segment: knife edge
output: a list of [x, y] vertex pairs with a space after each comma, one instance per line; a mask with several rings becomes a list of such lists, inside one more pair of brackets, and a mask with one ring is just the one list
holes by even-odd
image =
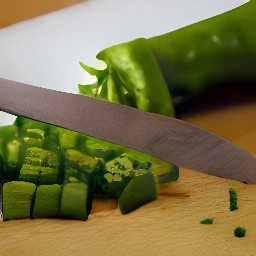
[[216, 135], [210, 132], [184, 121], [168, 117], [105, 101], [82, 95], [74, 94], [47, 89], [18, 82], [0, 78], [0, 109], [11, 114], [24, 116], [33, 119], [79, 132], [94, 137], [117, 144], [125, 146], [156, 157], [179, 166], [201, 171], [210, 174], [249, 183], [256, 183], [256, 159], [251, 154]]

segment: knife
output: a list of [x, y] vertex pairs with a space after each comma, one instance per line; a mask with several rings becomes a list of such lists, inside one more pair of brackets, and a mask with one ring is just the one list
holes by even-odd
[[100, 139], [131, 148], [185, 168], [193, 169], [217, 176], [236, 180], [248, 183], [256, 183], [256, 158], [251, 154], [216, 135], [208, 131], [181, 120], [143, 111], [130, 107], [105, 101], [82, 95], [74, 94], [47, 89], [1, 78], [0, 79], [0, 110], [15, 115], [19, 115], [75, 131]]

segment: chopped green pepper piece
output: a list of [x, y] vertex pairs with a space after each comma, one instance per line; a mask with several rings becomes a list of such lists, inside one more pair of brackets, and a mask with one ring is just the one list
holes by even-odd
[[202, 224], [207, 224], [205, 225], [209, 224], [213, 224], [214, 219], [212, 218], [207, 218], [199, 222]]
[[36, 165], [47, 167], [51, 167], [56, 168], [59, 166], [58, 158], [57, 154], [48, 150], [43, 149], [35, 147], [31, 147], [26, 150], [26, 153], [24, 162], [25, 164]]
[[42, 149], [40, 148], [32, 147], [27, 149], [25, 158], [24, 163], [20, 171], [19, 179], [25, 181], [31, 182], [37, 184], [51, 184], [58, 183], [59, 175], [59, 163], [57, 154], [54, 153], [47, 150]]
[[[145, 169], [149, 169], [150, 167], [150, 171], [156, 176], [156, 178], [160, 184], [161, 183], [173, 181], [177, 180], [179, 177], [179, 170], [178, 166], [171, 164], [151, 156], [125, 147], [104, 141], [95, 138], [89, 137], [87, 137], [86, 142], [86, 150], [90, 151], [87, 148], [87, 142], [89, 146], [92, 144], [98, 145], [94, 147], [96, 148], [99, 145], [100, 148], [105, 149], [105, 150], [110, 149], [115, 151], [115, 158], [119, 155], [126, 154], [126, 155], [134, 164], [134, 169], [138, 169], [142, 168], [143, 164]], [[108, 161], [110, 160], [105, 160]]]
[[179, 167], [175, 165], [171, 164], [169, 164], [169, 168], [165, 169], [167, 170], [162, 171], [163, 174], [159, 174], [161, 173], [161, 169], [158, 171], [155, 170], [157, 169], [151, 169], [151, 170], [154, 174], [158, 173], [157, 178], [158, 176], [158, 182], [161, 183], [166, 183], [168, 182], [177, 180], [179, 177]]
[[[179, 170], [178, 166], [166, 162], [151, 156], [131, 149], [125, 148], [124, 149], [125, 153], [128, 157], [134, 161], [135, 169], [144, 164], [147, 168], [146, 169], [149, 167], [150, 171], [154, 174], [159, 183], [164, 183], [177, 180], [179, 177]], [[149, 166], [146, 165], [150, 165], [150, 168]]]
[[135, 173], [133, 177], [126, 187], [125, 187], [120, 196], [118, 202], [119, 208], [122, 214], [126, 214], [151, 201], [156, 199], [157, 197], [157, 188], [153, 174], [150, 171], [146, 170], [138, 170], [140, 171], [135, 171]]
[[4, 126], [0, 127], [0, 155], [2, 155], [4, 161], [6, 162], [6, 157], [7, 159], [8, 153], [6, 151], [6, 146], [9, 141], [13, 140], [18, 138], [18, 131], [17, 127], [16, 127], [12, 125], [7, 125], [9, 126]]
[[8, 167], [16, 167], [21, 165], [21, 163], [23, 160], [25, 150], [21, 141], [17, 139], [13, 140], [12, 140], [7, 143], [7, 150], [6, 148], [8, 155], [7, 153], [6, 162]]
[[229, 191], [229, 197], [230, 205], [229, 207], [230, 211], [234, 211], [238, 209], [237, 201], [238, 197], [237, 199], [237, 193], [235, 189], [234, 188], [230, 188]]
[[104, 175], [102, 180], [101, 178], [100, 184], [104, 192], [108, 197], [112, 198], [119, 199], [120, 196], [122, 192], [134, 175], [135, 170], [134, 172], [133, 164], [130, 159], [123, 155], [123, 156], [118, 157], [106, 163], [106, 169]]
[[61, 197], [60, 212], [60, 216], [65, 218], [69, 218], [83, 220], [87, 220], [88, 218], [87, 205], [88, 189], [88, 185], [82, 182], [71, 182], [73, 183], [68, 183], [64, 184]]
[[18, 181], [11, 181], [13, 182], [8, 182], [3, 185], [3, 216], [5, 220], [11, 219], [15, 219], [30, 218], [31, 204], [36, 189], [36, 185], [28, 182]]
[[235, 236], [240, 238], [245, 236], [246, 234], [246, 229], [244, 227], [240, 227], [240, 226], [234, 229], [234, 234]]
[[31, 182], [37, 184], [53, 184], [58, 182], [58, 169], [50, 167], [45, 167], [32, 165], [24, 164], [23, 165], [20, 171], [19, 180]]
[[6, 168], [6, 179], [9, 181], [14, 180], [18, 180], [19, 174], [20, 169], [24, 160], [25, 152], [25, 146], [23, 142], [23, 141], [18, 138], [11, 140], [6, 144], [6, 160], [5, 164]]
[[118, 147], [113, 146], [113, 144], [100, 140], [94, 138], [88, 137], [87, 138], [85, 142], [85, 150], [87, 154], [93, 157], [101, 158], [105, 160], [106, 161], [108, 161], [112, 159], [121, 153], [119, 152]]
[[104, 168], [104, 165], [101, 159], [92, 157], [85, 154], [77, 150], [71, 149], [67, 149], [64, 153], [64, 157], [66, 162], [65, 164], [65, 168], [67, 171], [70, 167], [79, 170], [77, 171], [87, 172], [91, 174], [96, 178], [101, 175]]
[[19, 139], [18, 134], [18, 128], [12, 125], [8, 125], [10, 126], [6, 126], [0, 127], [0, 156], [2, 157], [4, 168], [4, 173], [2, 173], [2, 177], [4, 181], [8, 181], [13, 180], [18, 178], [18, 172], [22, 164], [23, 156], [24, 158], [24, 149], [22, 141]]
[[54, 127], [54, 129], [53, 130], [57, 138], [59, 146], [64, 149], [67, 148], [71, 148], [78, 149], [81, 147], [82, 143], [84, 140], [85, 136], [77, 132], [76, 132], [66, 129], [58, 127]]
[[62, 186], [57, 184], [52, 184], [54, 185], [42, 185], [38, 186], [36, 192], [36, 196], [34, 205], [33, 214], [32, 216], [35, 218], [46, 217], [57, 217], [59, 214], [59, 203], [61, 194]]

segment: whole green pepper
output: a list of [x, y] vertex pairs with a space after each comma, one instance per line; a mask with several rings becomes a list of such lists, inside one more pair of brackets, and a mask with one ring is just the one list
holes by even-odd
[[[133, 106], [145, 110], [171, 116], [174, 116], [173, 105], [169, 96], [168, 87], [173, 97], [187, 94], [191, 96], [201, 93], [212, 85], [229, 81], [234, 82], [247, 82], [252, 83], [256, 81], [256, 36], [254, 32], [256, 5], [256, 0], [251, 1], [237, 8], [225, 13], [163, 35], [158, 36], [147, 39], [143, 38], [139, 38], [130, 42], [116, 45], [103, 50], [97, 54], [97, 59], [104, 61], [107, 65], [107, 69], [101, 71], [97, 71], [81, 64], [84, 69], [98, 78], [97, 83], [92, 86], [94, 96], [112, 101], [111, 98], [106, 97], [106, 90], [109, 94], [111, 89], [115, 84], [115, 97], [119, 99], [119, 103]], [[80, 93], [90, 95], [88, 86], [84, 85], [79, 85]], [[130, 105], [128, 100], [123, 100], [124, 97], [132, 99]], [[104, 98], [100, 95], [104, 91]]]

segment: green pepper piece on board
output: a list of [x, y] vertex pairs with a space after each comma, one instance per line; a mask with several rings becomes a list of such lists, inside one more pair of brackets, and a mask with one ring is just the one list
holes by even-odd
[[13, 125], [7, 125], [9, 126], [4, 126], [0, 127], [0, 154], [2, 157], [5, 163], [6, 163], [8, 155], [6, 147], [7, 147], [7, 143], [10, 141], [18, 138], [18, 128]]
[[134, 161], [135, 169], [137, 168], [136, 165], [145, 165], [150, 164], [150, 170], [154, 175], [158, 181], [160, 183], [164, 183], [177, 180], [179, 177], [179, 167], [173, 164], [168, 163], [159, 159], [143, 153], [136, 151], [132, 149], [126, 148], [123, 147], [124, 151], [124, 152], [128, 157]]
[[33, 212], [32, 216], [35, 218], [53, 217], [57, 217], [59, 214], [59, 205], [62, 187], [62, 186], [58, 184], [54, 184], [52, 185], [42, 185], [38, 186], [36, 190], [36, 194]]
[[85, 150], [87, 154], [93, 157], [105, 159], [103, 160], [108, 161], [113, 158], [115, 157], [120, 153], [118, 147], [115, 147], [114, 144], [112, 144], [108, 142], [97, 139], [91, 137], [87, 137], [85, 141]]
[[73, 219], [86, 220], [88, 219], [87, 204], [88, 189], [88, 185], [82, 182], [74, 182], [70, 183], [67, 183], [63, 185], [62, 193], [61, 195], [60, 212], [60, 216], [64, 218], [69, 218]]
[[3, 216], [5, 220], [11, 219], [15, 219], [30, 218], [30, 216], [32, 201], [36, 189], [36, 185], [28, 182], [18, 181], [11, 181], [13, 182], [8, 182], [3, 185]]
[[24, 145], [22, 140], [18, 139], [14, 139], [14, 140], [9, 141], [6, 146], [6, 150], [7, 154], [6, 159], [6, 163], [7, 167], [13, 168], [17, 167], [21, 167], [23, 159], [25, 154], [25, 150]]
[[[113, 158], [114, 158], [123, 154], [127, 155], [128, 158], [134, 162], [134, 168], [137, 169], [136, 165], [145, 165], [150, 163], [150, 170], [156, 177], [160, 183], [168, 182], [177, 180], [179, 176], [179, 170], [178, 166], [166, 162], [159, 159], [143, 153], [118, 145], [108, 142], [104, 141], [94, 138], [87, 136], [85, 146], [85, 151], [92, 154], [93, 156], [97, 157], [96, 153], [96, 147], [103, 151], [108, 152], [108, 150], [114, 151], [113, 154]], [[112, 156], [109, 160], [108, 158], [105, 159], [107, 162], [111, 160]], [[93, 152], [91, 148], [95, 148]]]
[[101, 180], [100, 182], [100, 186], [101, 186], [104, 192], [108, 197], [117, 199], [118, 200], [122, 192], [130, 181], [134, 175], [135, 170], [134, 172], [133, 164], [131, 160], [125, 156], [119, 156], [110, 161], [106, 163], [106, 169], [104, 175]]
[[9, 181], [14, 180], [18, 180], [19, 174], [19, 172], [22, 166], [24, 160], [25, 152], [25, 147], [24, 143], [21, 139], [17, 138], [8, 142], [6, 146], [6, 164], [5, 162], [6, 168], [6, 179]]
[[57, 154], [53, 152], [39, 148], [33, 147], [26, 149], [26, 154], [24, 162], [20, 171], [19, 179], [25, 181], [31, 182], [37, 184], [51, 184], [58, 183], [59, 175], [59, 162]]
[[87, 208], [88, 214], [90, 213], [92, 205], [91, 204], [95, 192], [99, 183], [100, 179], [103, 174], [105, 168], [102, 159], [92, 157], [78, 150], [72, 149], [65, 149], [64, 152], [64, 178], [65, 182], [69, 183], [70, 179], [75, 178], [81, 182], [85, 182], [88, 186], [88, 198], [87, 203], [88, 201]]
[[119, 208], [122, 214], [126, 214], [151, 201], [155, 200], [157, 197], [157, 186], [153, 175], [150, 171], [146, 170], [138, 170], [140, 171], [136, 171], [133, 177], [126, 187], [125, 187], [120, 196], [118, 202]]
[[[101, 175], [104, 168], [104, 165], [101, 159], [92, 157], [78, 150], [72, 149], [68, 149], [64, 151], [65, 165], [65, 170], [67, 170], [71, 167], [75, 167], [75, 169], [79, 170], [82, 172], [86, 172], [93, 175], [96, 180]], [[97, 182], [99, 181], [94, 181]]]
[[8, 125], [10, 126], [6, 126], [0, 127], [0, 155], [2, 158], [4, 166], [4, 172], [2, 176], [3, 180], [6, 181], [16, 180], [18, 179], [19, 171], [22, 165], [24, 158], [25, 152], [25, 148], [23, 140], [19, 138], [18, 133], [18, 129], [17, 127], [13, 125]]

